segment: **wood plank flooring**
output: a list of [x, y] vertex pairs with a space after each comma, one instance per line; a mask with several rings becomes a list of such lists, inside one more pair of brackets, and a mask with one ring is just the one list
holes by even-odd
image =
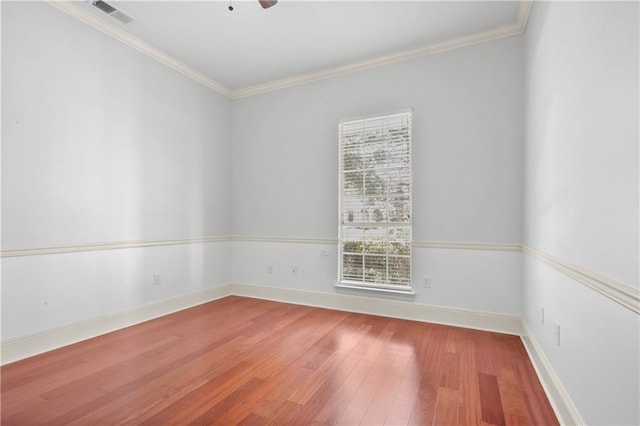
[[119, 424], [162, 425], [166, 424], [319, 425], [553, 425], [558, 423], [518, 337], [452, 327], [272, 302], [232, 296], [1, 367], [1, 419], [3, 425], [61, 424], [84, 425]]

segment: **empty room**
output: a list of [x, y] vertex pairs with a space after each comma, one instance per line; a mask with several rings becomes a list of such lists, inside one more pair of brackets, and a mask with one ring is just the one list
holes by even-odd
[[640, 3], [636, 1], [320, 1], [280, 0], [168, 1], [1, 1], [1, 257], [0, 416], [2, 425], [212, 424], [279, 425], [640, 425], [640, 83]]

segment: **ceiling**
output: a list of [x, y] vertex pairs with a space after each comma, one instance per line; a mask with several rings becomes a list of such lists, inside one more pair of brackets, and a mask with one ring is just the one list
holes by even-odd
[[233, 0], [234, 11], [228, 11], [229, 1], [105, 1], [134, 18], [132, 22], [124, 24], [92, 6], [90, 1], [76, 1], [72, 7], [103, 22], [98, 25], [112, 27], [132, 43], [139, 39], [174, 62], [210, 81], [230, 98], [247, 92], [289, 85], [340, 73], [396, 61], [432, 52], [516, 34], [522, 32], [528, 9], [523, 13], [525, 1], [468, 1], [323, 1], [283, 0], [269, 9], [262, 9], [257, 0]]

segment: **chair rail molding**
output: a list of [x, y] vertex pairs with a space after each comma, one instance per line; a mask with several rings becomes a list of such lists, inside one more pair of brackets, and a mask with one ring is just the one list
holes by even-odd
[[570, 263], [534, 248], [526, 246], [522, 246], [522, 251], [526, 254], [536, 259], [571, 278], [594, 290], [640, 315], [640, 289], [624, 283], [619, 282], [611, 278], [601, 275], [589, 270]]
[[76, 245], [67, 245], [19, 248], [0, 249], [0, 258], [27, 256], [44, 255], [92, 251], [123, 249], [165, 246], [191, 244], [200, 244], [231, 241], [230, 236], [210, 236], [208, 237], [199, 237], [175, 239], [157, 240], [139, 240], [108, 242], [78, 244]]

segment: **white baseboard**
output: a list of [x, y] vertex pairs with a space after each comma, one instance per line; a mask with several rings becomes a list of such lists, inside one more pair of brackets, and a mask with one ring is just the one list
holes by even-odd
[[522, 325], [524, 332], [521, 338], [540, 381], [559, 421], [563, 425], [584, 425], [585, 423], [576, 407], [552, 367], [547, 358], [528, 325], [523, 320]]
[[470, 328], [516, 335], [521, 335], [523, 331], [521, 325], [520, 317], [516, 316], [498, 314], [452, 308], [371, 297], [280, 288], [240, 283], [231, 283], [231, 293], [235, 295], [338, 310], [404, 319]]
[[58, 348], [107, 333], [146, 321], [230, 295], [231, 285], [226, 284], [199, 291], [150, 303], [124, 312], [93, 318], [89, 320], [71, 324], [47, 330], [26, 336], [4, 341], [0, 346], [0, 366]]
[[6, 364], [162, 316], [231, 295], [235, 295], [338, 310], [448, 325], [511, 334], [520, 336], [552, 406], [561, 424], [572, 425], [583, 425], [584, 421], [560, 381], [526, 323], [516, 316], [460, 309], [356, 295], [340, 294], [281, 288], [239, 283], [231, 283], [147, 304], [124, 312], [95, 318], [85, 321], [47, 330], [27, 336], [7, 340], [0, 345], [0, 365]]
[[123, 312], [91, 319], [4, 341], [0, 345], [0, 366], [133, 325], [230, 295], [236, 295], [325, 308], [456, 326], [518, 335], [523, 334], [519, 317], [406, 302], [372, 297], [318, 292], [233, 283], [209, 288], [204, 290], [151, 303]]

